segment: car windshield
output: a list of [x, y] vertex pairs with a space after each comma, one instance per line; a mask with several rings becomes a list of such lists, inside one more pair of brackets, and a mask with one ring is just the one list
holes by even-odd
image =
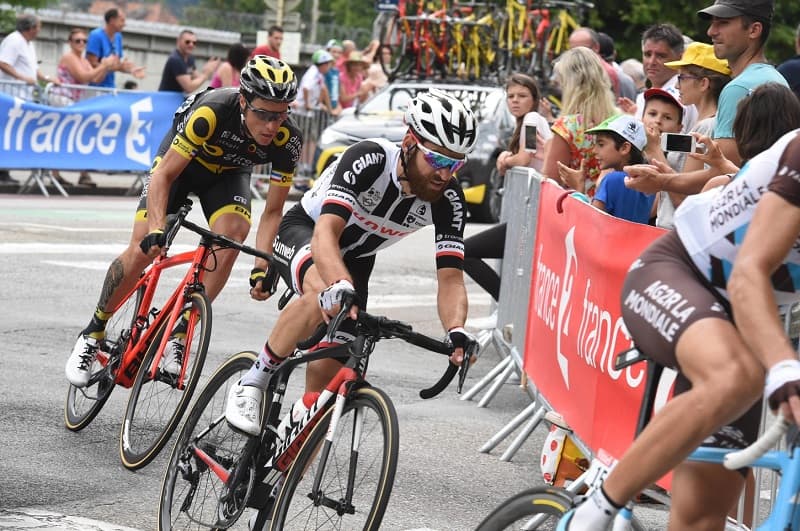
[[[358, 112], [362, 114], [381, 114], [389, 111], [404, 112], [409, 102], [418, 92], [428, 90], [427, 86], [395, 85], [388, 86], [366, 102], [360, 107]], [[463, 102], [468, 102], [478, 120], [482, 121], [485, 117], [492, 116], [499, 105], [504, 99], [505, 95], [503, 90], [460, 86], [446, 87], [439, 85], [435, 87], [452, 94]]]

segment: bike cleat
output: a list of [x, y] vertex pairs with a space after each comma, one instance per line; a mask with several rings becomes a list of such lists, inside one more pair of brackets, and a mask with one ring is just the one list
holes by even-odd
[[66, 376], [68, 380], [73, 386], [81, 388], [86, 387], [90, 380], [92, 373], [92, 368], [99, 351], [100, 342], [91, 336], [80, 334], [74, 346], [71, 354], [66, 364], [65, 369]]

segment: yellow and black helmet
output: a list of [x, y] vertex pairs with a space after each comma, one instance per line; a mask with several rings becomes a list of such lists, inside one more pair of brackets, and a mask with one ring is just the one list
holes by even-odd
[[240, 90], [250, 102], [254, 98], [261, 98], [266, 100], [289, 103], [295, 100], [298, 86], [297, 79], [289, 65], [283, 61], [266, 55], [257, 55], [248, 61], [242, 70], [240, 76]]

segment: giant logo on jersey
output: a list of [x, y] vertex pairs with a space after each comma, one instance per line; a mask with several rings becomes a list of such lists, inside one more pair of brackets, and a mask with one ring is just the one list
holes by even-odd
[[352, 170], [356, 175], [360, 175], [362, 171], [371, 166], [378, 165], [382, 166], [385, 158], [385, 153], [381, 152], [379, 153], [367, 153], [357, 158], [352, 164]]
[[452, 219], [451, 226], [459, 232], [463, 232], [464, 216], [464, 203], [457, 191], [451, 188], [449, 188], [444, 191], [444, 197], [447, 198], [450, 203], [452, 211]]

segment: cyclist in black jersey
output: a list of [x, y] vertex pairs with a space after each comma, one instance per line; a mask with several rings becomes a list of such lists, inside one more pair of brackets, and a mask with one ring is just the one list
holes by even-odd
[[[247, 237], [251, 223], [250, 177], [253, 165], [271, 163], [272, 171], [266, 205], [259, 224], [257, 247], [269, 249], [276, 233], [298, 160], [302, 143], [301, 132], [289, 121], [289, 105], [297, 95], [297, 79], [289, 66], [280, 60], [265, 56], [256, 56], [247, 63], [241, 72], [239, 89], [231, 88], [205, 91], [188, 98], [175, 114], [172, 127], [162, 142], [141, 195], [129, 246], [110, 265], [97, 306], [88, 326], [81, 332], [66, 365], [66, 377], [75, 386], [82, 387], [87, 384], [99, 344], [104, 337], [106, 322], [112, 316], [109, 312], [133, 286], [143, 270], [163, 250], [166, 215], [177, 211], [191, 191], [198, 196], [211, 230], [241, 242]], [[234, 249], [216, 252], [216, 268], [207, 275], [205, 285], [212, 301], [225, 284], [238, 253]], [[181, 328], [187, 323], [180, 321], [165, 352], [162, 370], [175, 373], [180, 370], [183, 348]], [[256, 259], [256, 267], [265, 268], [266, 264]]]
[[[301, 296], [284, 309], [253, 367], [232, 390], [228, 398], [226, 416], [232, 427], [255, 436], [259, 430], [262, 392], [274, 371], [293, 350], [297, 342], [310, 335], [318, 324], [335, 316], [345, 294], [356, 294], [360, 308], [367, 308], [368, 284], [377, 251], [426, 225], [434, 224], [438, 291], [438, 310], [442, 324], [456, 348], [452, 361], [461, 363], [464, 347], [474, 339], [463, 328], [467, 313], [467, 299], [463, 276], [463, 233], [466, 216], [464, 195], [453, 175], [465, 162], [476, 141], [476, 123], [473, 113], [454, 97], [435, 89], [418, 95], [409, 104], [405, 116], [408, 129], [399, 146], [382, 139], [365, 140], [351, 146], [284, 217], [274, 244], [274, 255], [279, 273]], [[306, 391], [320, 391], [341, 365], [337, 360], [327, 359], [310, 363], [306, 371]], [[343, 342], [352, 338], [341, 332], [330, 341]], [[258, 286], [251, 291], [253, 298], [261, 298]], [[356, 318], [358, 308], [354, 307], [349, 317]]]

